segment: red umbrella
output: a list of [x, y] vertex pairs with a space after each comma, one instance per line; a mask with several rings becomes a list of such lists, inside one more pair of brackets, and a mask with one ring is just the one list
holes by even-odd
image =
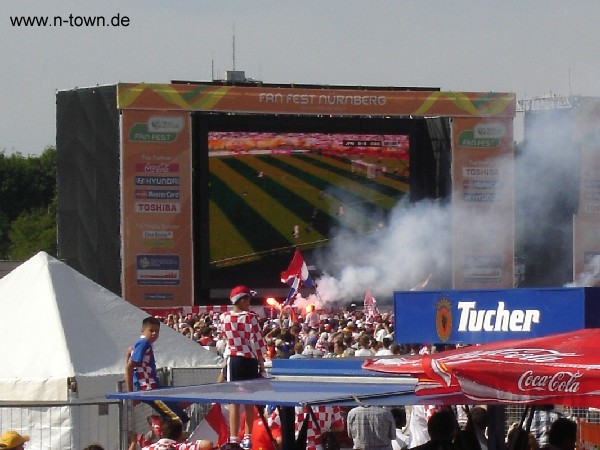
[[510, 403], [555, 404], [583, 407], [600, 407], [600, 329], [585, 329], [538, 338], [498, 342], [461, 348], [430, 355], [389, 359], [368, 359], [362, 368], [379, 372], [411, 375], [418, 378], [416, 389], [417, 394], [461, 393], [475, 402], [488, 403]]

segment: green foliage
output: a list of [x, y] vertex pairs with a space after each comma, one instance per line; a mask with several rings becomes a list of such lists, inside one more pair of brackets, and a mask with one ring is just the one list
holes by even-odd
[[3, 256], [7, 254], [9, 246], [8, 233], [10, 227], [10, 222], [6, 214], [0, 209], [0, 259], [5, 259]]
[[0, 151], [0, 259], [26, 259], [41, 250], [56, 256], [56, 148], [49, 147], [39, 156], [31, 156], [25, 157], [19, 153], [8, 156]]
[[56, 226], [56, 215], [54, 206], [46, 209], [42, 208], [30, 212], [24, 213], [11, 223], [9, 234], [10, 245], [8, 255], [9, 259], [18, 260], [26, 260], [42, 250], [52, 255], [56, 255], [57, 251]]

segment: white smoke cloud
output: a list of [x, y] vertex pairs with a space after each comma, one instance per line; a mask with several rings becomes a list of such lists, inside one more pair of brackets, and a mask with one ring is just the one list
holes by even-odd
[[[526, 140], [520, 143], [521, 153], [515, 156], [515, 255], [525, 257], [526, 267], [536, 274], [525, 271], [525, 279], [536, 277], [539, 286], [594, 286], [600, 279], [600, 258], [595, 259], [589, 270], [574, 282], [570, 283], [572, 270], [572, 214], [576, 211], [579, 176], [579, 161], [577, 145], [573, 142], [571, 118], [568, 111], [544, 112], [543, 116], [532, 115], [526, 129]], [[449, 288], [452, 266], [451, 255], [452, 213], [450, 205], [426, 200], [417, 204], [400, 203], [393, 211], [383, 229], [364, 235], [345, 233], [335, 237], [332, 244], [325, 250], [315, 253], [316, 261], [310, 262], [326, 273], [317, 279], [318, 291], [323, 302], [346, 301], [361, 301], [368, 288], [375, 297], [390, 298], [394, 291], [411, 289], [432, 273], [432, 280], [426, 289], [440, 289]], [[480, 215], [470, 215], [469, 222], [458, 226], [469, 227], [471, 241], [493, 239], [493, 231], [498, 225], [482, 209]]]
[[579, 188], [579, 152], [572, 133], [572, 110], [561, 109], [531, 113], [527, 122], [525, 140], [522, 146], [523, 151], [516, 161], [517, 172], [515, 190], [516, 204], [522, 208], [516, 210], [517, 238], [517, 253], [525, 256], [526, 267], [525, 280], [532, 276], [536, 277], [535, 282], [540, 286], [560, 286], [572, 281], [572, 237], [573, 233], [572, 216], [576, 211]]
[[577, 277], [577, 279], [570, 283], [566, 283], [564, 287], [592, 287], [600, 285], [600, 255], [595, 255], [586, 266], [586, 270]]
[[432, 273], [441, 273], [448, 272], [451, 266], [449, 246], [451, 229], [451, 217], [449, 208], [437, 202], [424, 201], [417, 204], [400, 204], [392, 211], [389, 222], [381, 228], [364, 235], [343, 233], [334, 238], [325, 255], [321, 253], [316, 265], [326, 271], [317, 281], [319, 295], [324, 303], [340, 300], [362, 299], [367, 289], [375, 296], [382, 295], [390, 298], [394, 290], [408, 290]]

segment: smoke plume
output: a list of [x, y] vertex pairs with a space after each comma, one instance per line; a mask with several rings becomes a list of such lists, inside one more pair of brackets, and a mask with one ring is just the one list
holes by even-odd
[[[335, 236], [331, 245], [321, 253], [316, 253], [317, 261], [310, 261], [325, 273], [317, 279], [319, 294], [323, 303], [338, 301], [362, 301], [366, 290], [371, 290], [374, 296], [390, 300], [394, 291], [411, 289], [432, 273], [432, 281], [427, 289], [450, 289], [452, 212], [451, 206], [433, 201], [426, 201], [415, 204], [399, 203], [382, 228], [362, 236], [346, 233]], [[526, 127], [525, 141], [519, 144], [515, 160], [515, 255], [525, 258], [525, 285], [541, 287], [566, 285], [572, 281], [572, 217], [577, 209], [579, 174], [579, 156], [572, 134], [572, 123], [569, 111], [558, 110], [540, 115], [531, 114]], [[468, 223], [460, 224], [470, 229], [474, 240], [481, 234], [488, 240], [490, 233], [480, 231], [494, 228], [495, 224], [483, 213]], [[591, 284], [600, 272], [600, 261], [596, 261], [591, 273], [576, 282], [578, 286]]]

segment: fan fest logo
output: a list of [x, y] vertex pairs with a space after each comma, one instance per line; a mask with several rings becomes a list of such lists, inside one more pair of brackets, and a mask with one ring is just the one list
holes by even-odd
[[452, 332], [453, 319], [451, 310], [452, 304], [447, 298], [443, 297], [437, 302], [436, 309], [436, 331], [438, 336], [443, 343], [449, 340]]
[[151, 116], [146, 123], [137, 123], [133, 125], [129, 131], [129, 141], [137, 142], [160, 143], [170, 143], [175, 141], [178, 135], [184, 128], [185, 124], [184, 117], [180, 116]]

